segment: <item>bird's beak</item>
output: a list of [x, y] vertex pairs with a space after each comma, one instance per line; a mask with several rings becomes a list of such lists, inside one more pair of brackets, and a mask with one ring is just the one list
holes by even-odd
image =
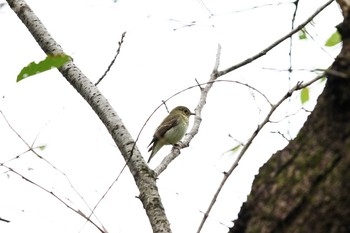
[[196, 113], [191, 112], [190, 115], [196, 115]]

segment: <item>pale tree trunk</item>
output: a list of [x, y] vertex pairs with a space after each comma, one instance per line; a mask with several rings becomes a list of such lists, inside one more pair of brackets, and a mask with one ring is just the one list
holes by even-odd
[[344, 21], [337, 27], [343, 38], [343, 49], [331, 67], [328, 73], [327, 83], [323, 92], [318, 99], [316, 106], [297, 136], [287, 147], [273, 155], [270, 160], [261, 167], [259, 173], [254, 180], [251, 193], [241, 209], [237, 220], [234, 221], [235, 225], [230, 229], [229, 233], [250, 233], [254, 232], [265, 233], [299, 233], [303, 232], [332, 233], [345, 233], [350, 232], [350, 111], [350, 32], [349, 1], [338, 1], [343, 11]]

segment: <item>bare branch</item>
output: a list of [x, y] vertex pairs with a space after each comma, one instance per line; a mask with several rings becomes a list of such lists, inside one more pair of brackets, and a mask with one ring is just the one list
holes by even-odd
[[197, 79], [195, 79], [195, 81], [197, 84], [200, 90], [202, 91], [203, 89]]
[[107, 233], [107, 231], [106, 231], [100, 227], [89, 218], [83, 214], [80, 210], [75, 209], [69, 205], [62, 199], [59, 197], [53, 192], [47, 189], [33, 181], [26, 177], [21, 174], [10, 167], [9, 167], [5, 165], [1, 165], [3, 166], [13, 173], [17, 175], [28, 182], [37, 187], [41, 189], [47, 193], [51, 195], [56, 199], [66, 206], [66, 207], [70, 209], [76, 213], [84, 218], [96, 227], [99, 231], [103, 233]]
[[[92, 212], [89, 216], [88, 218], [90, 219], [96, 207], [92, 210], [90, 206], [88, 204], [85, 199], [78, 191], [74, 186], [67, 175], [62, 171], [59, 169], [49, 161], [35, 151], [36, 147], [33, 147], [34, 143], [37, 138], [35, 138], [33, 144], [31, 145], [23, 139], [23, 138], [10, 123], [3, 112], [0, 109], [0, 112], [4, 119], [7, 124], [10, 128], [20, 139], [28, 148], [28, 150], [18, 155], [14, 158], [2, 163], [1, 162], [1, 166], [5, 166], [5, 164], [14, 159], [17, 159], [22, 155], [30, 151], [34, 154], [39, 158], [48, 164], [55, 170], [64, 176], [70, 186], [73, 190], [91, 211]], [[94, 215], [95, 217], [101, 225], [103, 229], [105, 229], [103, 225], [96, 215]], [[80, 215], [84, 214], [80, 211], [79, 211]], [[87, 222], [92, 222], [91, 220], [89, 221], [87, 219]], [[69, 204], [65, 203], [66, 207]], [[69, 209], [73, 209], [72, 207]], [[29, 182], [32, 183], [33, 185], [33, 182]], [[106, 229], [105, 232], [107, 232]]]
[[94, 215], [94, 212], [98, 206], [108, 193], [114, 185], [119, 179], [121, 175], [125, 169], [127, 165], [127, 161], [126, 163], [121, 170], [116, 178], [107, 189], [105, 192], [98, 201], [95, 205], [93, 209], [91, 210], [90, 208], [91, 212], [88, 217], [90, 219], [91, 216]]
[[253, 56], [243, 61], [224, 70], [218, 72], [218, 76], [222, 76], [247, 64], [265, 55], [271, 50], [275, 47], [294, 34], [300, 30], [304, 27], [314, 18], [321, 12], [329, 5], [335, 0], [329, 0], [329, 1], [319, 8], [305, 21], [293, 30], [288, 33], [284, 36], [279, 39], [269, 46], [264, 49], [260, 52]]
[[271, 133], [277, 134], [281, 136], [283, 138], [288, 142], [292, 141], [290, 140], [292, 139], [287, 138], [287, 136], [281, 132], [279, 131], [272, 131]]
[[0, 216], [0, 221], [5, 221], [3, 222], [9, 223], [11, 221], [1, 218]]
[[96, 86], [100, 83], [110, 70], [119, 54], [121, 49], [121, 47], [124, 41], [124, 38], [126, 34], [126, 32], [123, 32], [120, 41], [118, 43], [118, 48], [116, 52], [116, 54], [110, 64], [105, 72], [101, 77], [95, 84]]
[[[289, 80], [291, 80], [291, 74], [293, 69], [292, 64], [292, 54], [293, 50], [292, 49], [293, 45], [293, 41], [291, 37], [290, 38], [289, 43], [290, 41], [289, 48], [289, 70], [288, 68], [289, 74]], [[299, 0], [296, 0], [296, 1], [292, 3], [295, 5], [295, 8], [293, 13], [291, 26], [291, 30], [293, 30], [295, 25], [296, 14], [298, 10], [299, 2]]]

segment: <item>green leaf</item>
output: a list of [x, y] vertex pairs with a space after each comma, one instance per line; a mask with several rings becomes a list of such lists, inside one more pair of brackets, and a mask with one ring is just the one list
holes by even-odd
[[240, 144], [236, 146], [229, 150], [232, 152], [235, 152], [242, 146]]
[[239, 150], [242, 145], [240, 144], [224, 152], [223, 154], [231, 152], [232, 153], [234, 153]]
[[306, 87], [302, 89], [300, 94], [301, 102], [302, 104], [306, 103], [309, 99], [309, 89]]
[[44, 150], [46, 149], [46, 145], [41, 145], [43, 146], [39, 146], [38, 148], [43, 151]]
[[307, 39], [306, 33], [306, 29], [304, 28], [303, 28], [299, 31], [298, 35], [299, 33], [299, 38], [300, 40]]
[[339, 32], [337, 31], [333, 33], [328, 39], [325, 44], [325, 46], [330, 47], [334, 46], [341, 42], [342, 40], [341, 41], [341, 36]]
[[18, 82], [26, 78], [45, 71], [49, 70], [53, 68], [58, 68], [65, 64], [66, 63], [71, 59], [70, 56], [63, 54], [60, 54], [56, 55], [49, 55], [43, 60], [38, 63], [32, 62], [27, 66], [23, 68], [17, 77], [17, 82]]

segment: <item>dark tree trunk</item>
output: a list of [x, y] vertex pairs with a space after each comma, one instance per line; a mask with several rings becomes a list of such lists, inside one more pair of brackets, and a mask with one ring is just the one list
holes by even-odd
[[342, 50], [330, 69], [325, 88], [319, 98], [316, 106], [296, 138], [284, 149], [274, 154], [268, 162], [262, 166], [253, 183], [251, 194], [241, 208], [238, 218], [234, 223], [234, 227], [230, 229], [229, 233], [305, 233], [313, 232], [322, 233], [350, 233], [350, 227], [350, 40], [350, 21], [348, 13], [342, 5], [347, 3], [338, 1], [344, 12], [344, 22], [337, 27], [342, 36], [343, 42]]

